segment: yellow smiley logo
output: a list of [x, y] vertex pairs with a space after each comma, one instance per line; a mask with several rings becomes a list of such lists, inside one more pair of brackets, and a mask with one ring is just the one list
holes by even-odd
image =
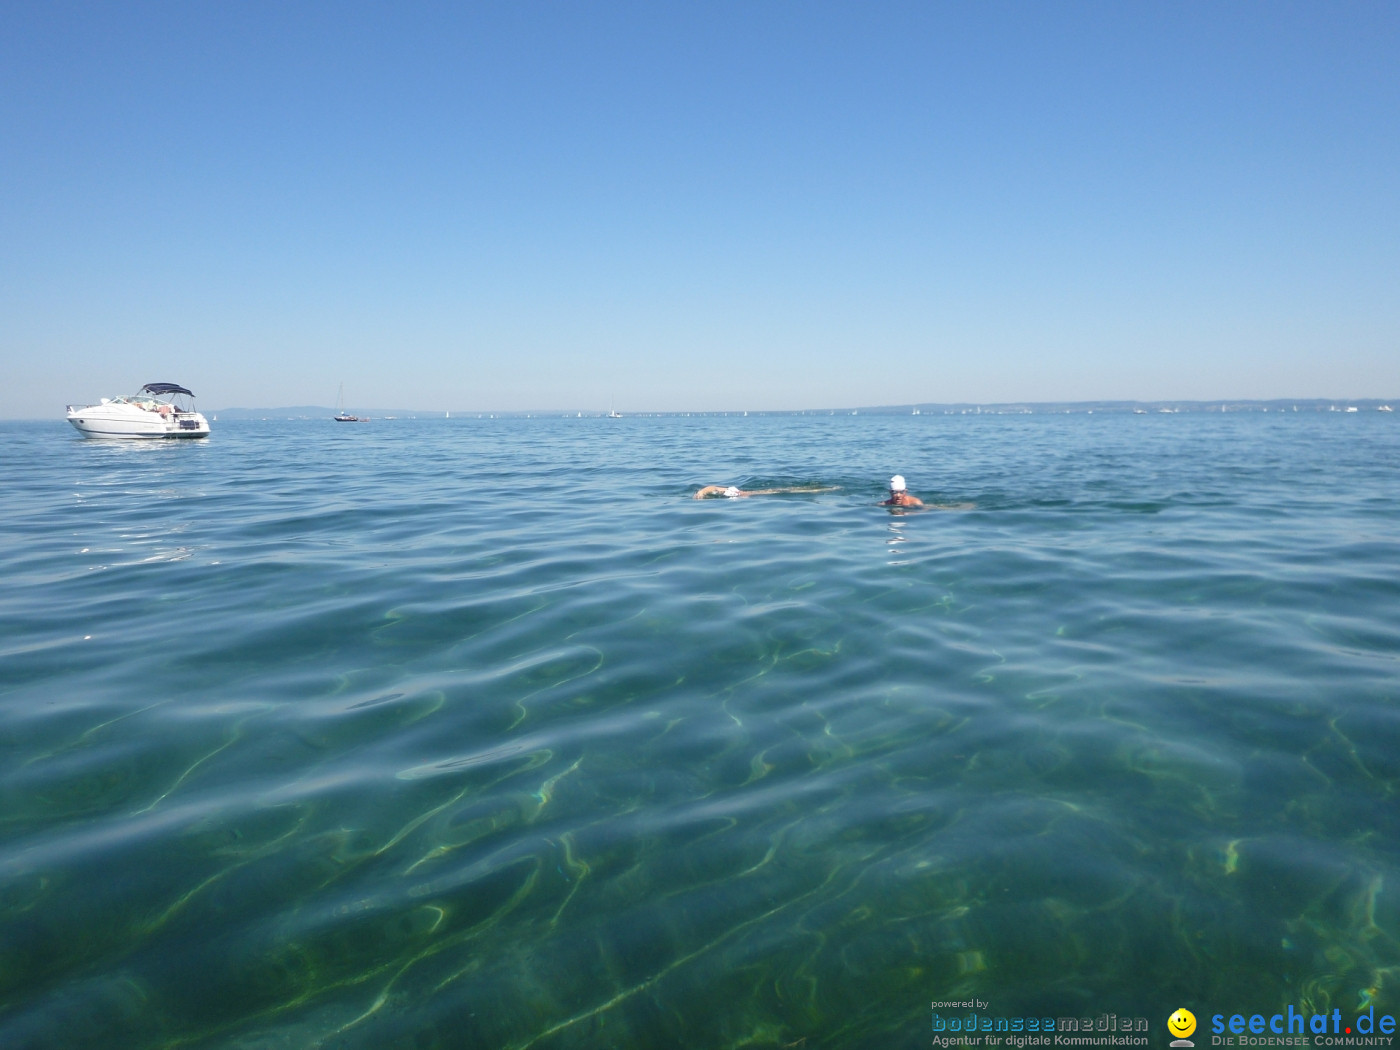
[[1193, 1033], [1196, 1027], [1196, 1020], [1193, 1014], [1184, 1008], [1178, 1008], [1174, 1013], [1170, 1015], [1167, 1022], [1169, 1031], [1175, 1038], [1184, 1039]]

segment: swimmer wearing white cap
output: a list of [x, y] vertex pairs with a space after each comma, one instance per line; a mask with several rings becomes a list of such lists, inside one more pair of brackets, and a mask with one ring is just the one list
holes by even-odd
[[895, 475], [890, 480], [889, 484], [890, 498], [880, 504], [886, 506], [913, 507], [922, 508], [924, 505], [922, 501], [908, 493], [905, 478], [901, 475]]

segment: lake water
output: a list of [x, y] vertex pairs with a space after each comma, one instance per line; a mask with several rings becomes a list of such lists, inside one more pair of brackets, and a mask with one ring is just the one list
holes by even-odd
[[[208, 442], [85, 443], [63, 422], [0, 425], [6, 496], [0, 523], [0, 1047], [725, 1047], [927, 1047], [932, 1001], [982, 1000], [987, 1016], [1146, 1016], [1157, 1047], [1177, 1006], [1209, 1014], [1400, 1007], [1400, 428], [1389, 414], [782, 417], [218, 422]], [[820, 494], [695, 502], [689, 495], [705, 483], [836, 485]], [[976, 506], [898, 515], [876, 505], [895, 471], [927, 502]]]

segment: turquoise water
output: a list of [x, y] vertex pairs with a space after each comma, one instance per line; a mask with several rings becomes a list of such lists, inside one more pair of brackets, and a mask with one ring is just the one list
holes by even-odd
[[[1162, 1046], [1168, 1012], [1261, 1012], [1400, 1007], [1400, 432], [1387, 414], [799, 417], [219, 423], [207, 443], [85, 443], [62, 423], [0, 425], [7, 494], [0, 525], [0, 1047], [927, 1047], [931, 1001], [980, 998], [991, 1016], [1144, 1015]], [[692, 501], [702, 483], [839, 485], [819, 495]], [[895, 470], [927, 501], [976, 507], [897, 515], [875, 505]]]

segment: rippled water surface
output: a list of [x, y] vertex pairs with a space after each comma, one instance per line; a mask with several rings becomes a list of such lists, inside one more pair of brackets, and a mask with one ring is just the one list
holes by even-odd
[[[1400, 429], [1388, 414], [826, 417], [222, 422], [205, 443], [85, 443], [61, 422], [0, 426], [7, 495], [0, 520], [0, 1047], [927, 1047], [930, 1000], [981, 998], [992, 1015], [1145, 1015], [1160, 1036], [1168, 1012], [1400, 1007]], [[700, 484], [837, 486], [815, 495], [693, 501]], [[929, 503], [975, 505], [898, 515], [876, 505], [895, 470]]]

